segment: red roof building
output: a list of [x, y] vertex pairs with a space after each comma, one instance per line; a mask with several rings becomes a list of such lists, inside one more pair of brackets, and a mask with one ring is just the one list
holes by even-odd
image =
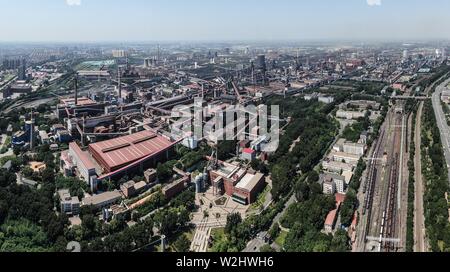
[[325, 230], [327, 233], [331, 233], [333, 230], [335, 226], [338, 212], [338, 209], [334, 209], [336, 210], [332, 210], [327, 216], [325, 222]]
[[248, 161], [252, 161], [256, 159], [256, 151], [252, 150], [254, 149], [248, 148], [244, 148], [246, 149], [243, 149], [242, 153], [241, 158]]
[[169, 150], [173, 145], [173, 143], [164, 137], [158, 135], [150, 131], [143, 131], [134, 134], [118, 138], [89, 145], [89, 149], [92, 155], [98, 163], [103, 169], [105, 173], [110, 173], [145, 158], [153, 158]]
[[337, 207], [341, 207], [339, 206], [345, 201], [346, 197], [346, 195], [345, 194], [341, 194], [337, 193], [335, 196], [336, 202]]

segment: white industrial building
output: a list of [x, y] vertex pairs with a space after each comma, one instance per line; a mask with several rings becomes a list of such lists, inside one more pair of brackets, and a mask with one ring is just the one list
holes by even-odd
[[86, 181], [90, 185], [92, 190], [95, 190], [97, 186], [97, 171], [93, 161], [89, 156], [87, 152], [82, 151], [78, 144], [74, 142], [69, 144], [69, 151], [61, 154], [61, 162], [63, 168], [66, 175], [72, 174], [76, 174]]
[[355, 120], [360, 118], [364, 118], [366, 114], [366, 111], [350, 111], [338, 110], [336, 113], [336, 117], [338, 118], [350, 120]]
[[344, 142], [343, 149], [344, 153], [347, 153], [355, 155], [363, 156], [365, 152], [366, 147], [364, 144], [347, 142], [345, 144]]

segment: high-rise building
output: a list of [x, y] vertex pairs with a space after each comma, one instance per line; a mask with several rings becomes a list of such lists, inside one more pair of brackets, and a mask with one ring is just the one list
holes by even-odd
[[19, 58], [15, 59], [4, 59], [2, 64], [3, 68], [3, 69], [10, 70], [18, 69], [20, 65], [21, 62]]
[[20, 66], [18, 68], [18, 80], [23, 81], [27, 79], [26, 72], [26, 61], [25, 59], [21, 59], [20, 62]]
[[113, 50], [112, 53], [113, 57], [116, 58], [122, 58], [126, 56], [126, 54], [125, 50]]
[[409, 56], [409, 52], [406, 48], [403, 52], [403, 59], [405, 62], [408, 58]]
[[262, 77], [263, 85], [266, 85], [267, 83], [267, 70], [266, 59], [265, 55], [259, 55], [256, 60], [256, 68], [261, 75]]

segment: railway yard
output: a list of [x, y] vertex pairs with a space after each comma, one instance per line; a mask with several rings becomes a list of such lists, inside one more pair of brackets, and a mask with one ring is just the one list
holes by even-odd
[[381, 126], [379, 138], [375, 141], [367, 159], [367, 165], [359, 195], [361, 205], [359, 210], [360, 218], [358, 229], [357, 242], [355, 250], [359, 252], [400, 252], [405, 250], [407, 209], [408, 181], [408, 142], [412, 120], [404, 113], [404, 102], [397, 102], [398, 104], [390, 108], [385, 123]]

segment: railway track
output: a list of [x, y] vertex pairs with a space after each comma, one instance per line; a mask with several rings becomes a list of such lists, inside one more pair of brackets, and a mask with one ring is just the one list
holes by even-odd
[[[388, 196], [386, 206], [384, 225], [382, 228], [382, 236], [384, 240], [382, 244], [382, 248], [387, 252], [395, 251], [395, 244], [390, 240], [395, 238], [397, 217], [396, 201], [398, 186], [398, 167], [393, 167], [390, 177], [389, 186]], [[397, 166], [399, 162], [399, 154], [397, 153], [394, 159], [394, 166]]]
[[[378, 251], [389, 252], [393, 252], [398, 249], [396, 236], [398, 232], [398, 222], [397, 198], [399, 187], [398, 181], [399, 177], [400, 157], [402, 138], [402, 130], [401, 125], [402, 116], [394, 113], [390, 117], [394, 128], [392, 134], [387, 133], [388, 129], [384, 128], [373, 152], [373, 157], [369, 162], [366, 182], [363, 188], [363, 192], [365, 195], [362, 212], [365, 219], [365, 224], [361, 230], [363, 232], [364, 242], [367, 246], [369, 242], [378, 242]], [[386, 164], [381, 169], [382, 157]]]
[[399, 187], [398, 188], [399, 172], [403, 170], [400, 168], [400, 156], [399, 152], [401, 152], [402, 139], [401, 135], [403, 128], [398, 129], [402, 124], [400, 116], [396, 116], [394, 135], [391, 152], [392, 163], [390, 168], [388, 188], [386, 193], [387, 197], [385, 201], [382, 224], [380, 234], [381, 250], [385, 252], [396, 252], [396, 245], [394, 241], [396, 237], [398, 224], [397, 203], [397, 199]]

